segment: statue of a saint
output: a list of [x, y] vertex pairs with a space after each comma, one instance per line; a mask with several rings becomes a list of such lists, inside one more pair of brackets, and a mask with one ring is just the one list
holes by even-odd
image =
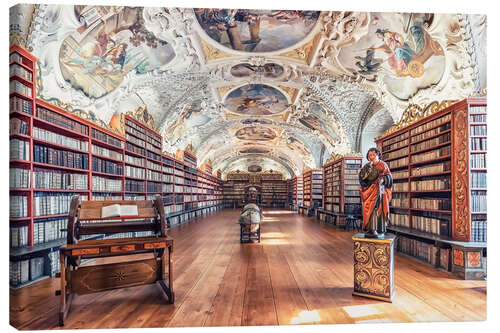
[[385, 162], [381, 160], [382, 156], [381, 152], [376, 148], [370, 148], [367, 153], [367, 158], [369, 162], [362, 167], [359, 173], [360, 188], [362, 202], [363, 222], [362, 228], [366, 237], [382, 237], [386, 231], [386, 227], [389, 222], [389, 203], [391, 199], [392, 177], [389, 168]]

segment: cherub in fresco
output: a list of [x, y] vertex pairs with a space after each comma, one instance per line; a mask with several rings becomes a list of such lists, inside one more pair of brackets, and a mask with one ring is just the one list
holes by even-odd
[[261, 107], [267, 110], [269, 110], [270, 109], [272, 105], [279, 103], [279, 100], [277, 96], [256, 96], [258, 97], [253, 97], [249, 98], [249, 97], [244, 98], [243, 102], [237, 107], [237, 111], [247, 111], [251, 108], [257, 108]]

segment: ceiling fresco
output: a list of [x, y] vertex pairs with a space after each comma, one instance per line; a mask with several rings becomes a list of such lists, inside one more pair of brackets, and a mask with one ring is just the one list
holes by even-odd
[[245, 52], [270, 52], [285, 49], [297, 43], [306, 37], [310, 33], [318, 18], [320, 12], [316, 11], [274, 10], [217, 9], [198, 9], [194, 9], [196, 18], [205, 33], [212, 39], [221, 45], [230, 49]]
[[318, 168], [333, 154], [363, 153], [375, 136], [397, 121], [410, 103], [426, 105], [436, 100], [448, 100], [486, 94], [486, 15], [272, 10], [204, 9], [152, 7], [46, 5], [18, 5], [10, 9], [10, 43], [21, 44], [37, 57], [37, 97], [92, 121], [120, 130], [120, 114], [139, 112], [146, 114], [164, 138], [163, 150], [172, 154], [191, 144], [200, 165], [210, 159], [214, 170], [220, 169], [223, 175], [230, 171], [271, 170], [282, 172], [287, 178], [301, 173], [307, 168]]

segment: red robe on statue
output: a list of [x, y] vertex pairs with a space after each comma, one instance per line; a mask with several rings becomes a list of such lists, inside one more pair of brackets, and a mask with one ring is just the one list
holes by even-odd
[[[377, 180], [372, 184], [368, 187], [365, 188], [361, 187], [360, 189], [362, 202], [363, 220], [363, 230], [365, 230], [366, 226], [370, 221], [370, 217], [374, 209], [377, 202], [377, 198], [379, 194], [380, 187], [379, 183], [383, 182], [383, 176], [391, 173], [390, 172], [389, 168], [385, 162], [380, 160], [375, 166], [377, 168], [379, 176]], [[391, 189], [385, 187], [384, 193], [382, 193], [382, 203], [377, 208], [376, 216], [388, 216], [389, 210], [389, 203], [391, 199]]]

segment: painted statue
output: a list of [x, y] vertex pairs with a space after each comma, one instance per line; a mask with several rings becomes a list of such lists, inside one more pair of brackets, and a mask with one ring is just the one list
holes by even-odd
[[381, 160], [382, 156], [381, 152], [375, 148], [370, 148], [367, 153], [367, 158], [369, 162], [363, 166], [359, 173], [360, 188], [362, 203], [362, 207], [363, 223], [362, 228], [365, 233], [365, 236], [374, 238], [383, 236], [386, 231], [386, 227], [389, 222], [389, 204], [391, 199], [392, 177], [388, 166], [385, 162]]

